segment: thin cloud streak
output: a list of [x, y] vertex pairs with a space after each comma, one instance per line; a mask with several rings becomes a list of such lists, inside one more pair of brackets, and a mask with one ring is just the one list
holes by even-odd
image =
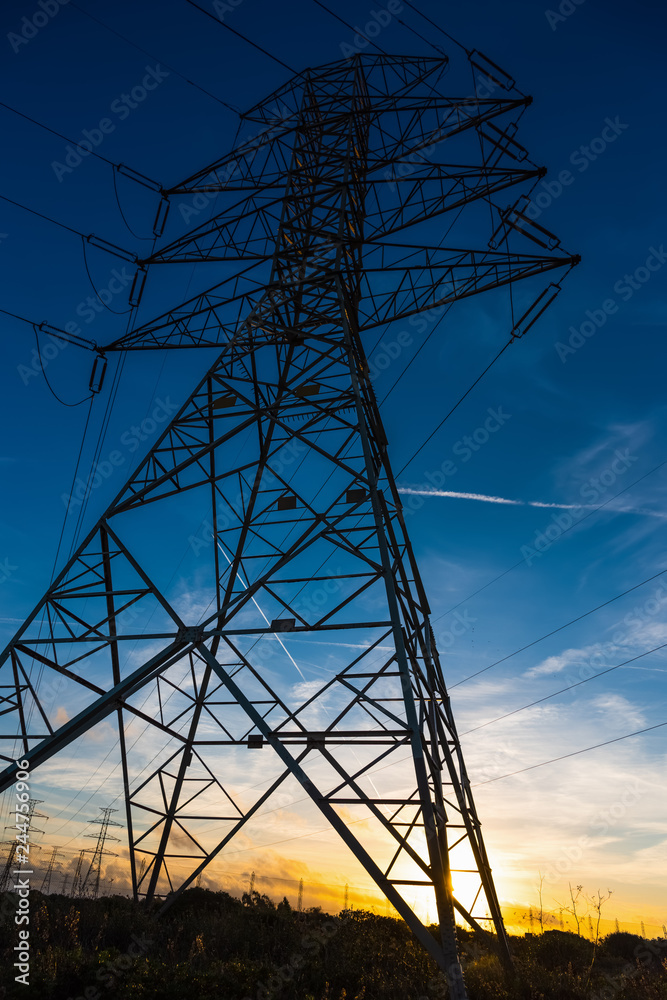
[[[434, 490], [424, 490], [407, 487], [398, 487], [398, 493], [411, 495], [440, 497], [472, 500], [490, 503], [499, 504], [564, 510], [581, 509], [587, 509], [594, 510], [598, 509], [599, 505], [589, 504], [564, 504], [548, 502], [519, 500], [465, 492]], [[611, 506], [607, 505], [608, 509], [618, 512], [643, 515], [666, 519], [666, 513], [643, 508]]]

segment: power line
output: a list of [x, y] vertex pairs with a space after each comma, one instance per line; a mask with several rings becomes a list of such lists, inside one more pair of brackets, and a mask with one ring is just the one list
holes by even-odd
[[314, 3], [329, 14], [336, 19], [351, 31], [359, 35], [381, 52], [381, 53], [388, 56], [388, 53], [380, 46], [375, 42], [370, 39], [361, 31], [357, 29], [348, 22], [333, 11], [320, 0], [313, 0]]
[[223, 100], [182, 74], [172, 66], [139, 45], [121, 33], [70, 0], [70, 6], [75, 8], [80, 12], [106, 29], [121, 39], [134, 48], [165, 66], [172, 72], [187, 83], [215, 101], [233, 113], [238, 115], [242, 114], [239, 109]]
[[67, 231], [79, 237], [85, 238], [84, 234], [77, 230], [46, 215], [28, 207], [4, 195], [0, 195], [0, 199], [26, 211]]
[[428, 39], [415, 29], [404, 21], [396, 14], [392, 15], [398, 23], [399, 23], [409, 31], [415, 35], [441, 55], [448, 58], [443, 49]]
[[559, 690], [503, 715], [473, 728], [460, 735], [464, 736], [510, 717], [521, 712], [551, 699], [565, 692], [573, 689], [616, 670], [626, 665], [667, 647], [667, 643], [664, 643], [629, 659], [565, 687]]
[[438, 424], [434, 429], [397, 473], [396, 478], [402, 474], [449, 418], [501, 356], [504, 352], [513, 342], [514, 338], [511, 338], [501, 349], [486, 367]]
[[294, 75], [301, 76], [302, 74], [263, 47], [229, 25], [204, 8], [200, 6], [192, 0], [186, 0], [186, 2], [213, 20], [222, 27], [229, 31], [249, 44], [280, 65]]
[[[428, 342], [438, 329], [443, 321], [447, 316], [454, 304], [453, 300], [438, 319], [428, 335], [422, 342], [417, 350], [399, 374], [389, 389], [384, 395], [379, 405], [383, 405], [419, 355]], [[441, 247], [460, 217], [465, 206], [463, 204], [456, 214], [437, 245]], [[384, 334], [381, 334], [373, 349], [376, 349]]]
[[0, 307], [0, 313], [1, 313], [15, 319], [34, 327], [36, 325], [34, 321], [5, 309]]
[[[79, 145], [76, 141], [44, 124], [36, 119], [3, 102], [0, 102], [1, 107], [28, 121], [34, 125], [46, 131], [75, 146]], [[114, 167], [118, 165], [93, 149], [92, 148], [91, 150], [86, 150], [87, 154], [91, 155]]]
[[62, 405], [69, 407], [76, 407], [91, 399], [91, 406], [94, 393], [90, 393], [75, 403], [69, 403], [62, 399], [56, 392], [52, 386], [44, 369], [44, 365], [42, 361], [41, 349], [39, 341], [38, 329], [37, 325], [33, 325], [39, 364], [44, 380], [52, 396]]
[[420, 16], [456, 45], [460, 47], [469, 57], [472, 53], [465, 46], [426, 15], [408, 0], [404, 0], [407, 6]]
[[[86, 149], [86, 155], [91, 155], [112, 167], [114, 191], [119, 211], [127, 229], [138, 239], [153, 239], [153, 237], [144, 238], [137, 236], [129, 225], [121, 206], [118, 193], [116, 175], [122, 173], [147, 186], [146, 182], [150, 182], [150, 187], [162, 193], [163, 188], [159, 183], [151, 180], [132, 168], [122, 169], [125, 165], [115, 163], [93, 149]], [[79, 149], [80, 143], [63, 134], [32, 117], [1, 101], [0, 106], [33, 124], [43, 130], [62, 139]], [[132, 172], [128, 174], [128, 170]]]
[[448, 686], [450, 690], [474, 678], [537, 644], [545, 639], [550, 637], [607, 606], [639, 588], [665, 574], [667, 569], [665, 569], [597, 606], [537, 639], [527, 644], [504, 657], [453, 684]]
[[474, 787], [504, 779], [512, 776], [556, 762], [600, 748], [626, 739], [652, 731], [667, 725], [667, 721], [659, 724], [637, 731], [585, 748], [557, 757], [502, 775], [480, 782], [475, 783]]

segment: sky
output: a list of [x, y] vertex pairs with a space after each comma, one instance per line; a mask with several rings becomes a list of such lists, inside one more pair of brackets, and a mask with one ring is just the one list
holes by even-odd
[[[534, 101], [522, 119], [518, 139], [548, 172], [532, 194], [532, 216], [582, 258], [548, 312], [500, 360], [418, 453], [413, 455], [507, 339], [508, 293], [478, 296], [456, 305], [434, 332], [399, 324], [389, 327], [371, 357], [394, 469], [409, 513], [408, 526], [433, 610], [433, 623], [501, 901], [513, 913], [536, 903], [540, 872], [545, 876], [545, 908], [557, 910], [571, 882], [614, 892], [607, 907], [627, 928], [666, 921], [665, 728], [625, 737], [666, 722], [667, 587], [664, 430], [667, 417], [663, 392], [667, 224], [664, 200], [665, 147], [659, 125], [665, 12], [660, 2], [564, 2], [549, 9], [532, 2], [444, 4], [423, 0], [419, 8], [470, 49], [477, 48], [510, 73]], [[65, 4], [26, 27], [40, 5], [7, 0], [0, 11], [4, 102], [74, 140], [110, 121], [97, 152], [167, 186], [224, 153], [250, 132], [223, 103], [245, 110], [286, 81], [290, 72], [181, 0], [155, 4], [88, 0]], [[86, 413], [76, 403], [86, 396], [92, 355], [71, 345], [47, 361], [48, 386], [35, 367], [35, 340], [31, 326], [2, 313], [3, 503], [0, 519], [0, 629], [5, 642], [43, 594], [65, 526], [58, 566], [75, 530], [66, 505]], [[79, 237], [7, 202], [1, 202], [0, 235], [3, 275], [0, 309], [60, 328], [76, 321], [87, 338], [103, 344], [124, 330], [128, 274], [123, 262], [95, 248], [84, 257]], [[135, 251], [150, 231], [157, 202], [152, 193], [120, 177], [116, 198], [111, 167], [95, 159], [66, 163], [66, 143], [0, 105], [5, 142], [0, 193], [71, 227]], [[303, 876], [307, 900], [335, 908], [348, 881], [360, 901], [378, 899], [315, 814], [293, 803], [299, 792], [289, 792], [257, 840], [241, 841], [237, 861], [229, 854], [226, 885], [244, 886], [253, 867], [271, 893], [292, 892]], [[213, 360], [209, 352], [131, 354], [106, 439], [119, 445], [123, 461], [91, 497], [84, 526], [91, 526], [159, 432], [168, 400], [182, 401]], [[336, 60], [353, 41], [348, 30], [310, 0], [278, 5], [259, 0], [226, 4], [223, 20], [297, 69]], [[38, 797], [50, 819], [43, 843], [77, 850], [115, 784], [105, 765], [91, 772], [96, 740], [101, 761], [109, 746], [102, 729], [78, 745]], [[377, 39], [391, 53], [426, 54], [426, 44], [393, 20]], [[379, 8], [343, 1], [334, 9], [362, 30]], [[97, 290], [108, 288], [111, 312], [92, 312], [87, 267]], [[156, 85], [129, 111], [121, 97], [148, 76]], [[435, 40], [436, 32], [404, 4], [400, 17]], [[462, 49], [437, 35], [451, 59], [453, 81]], [[181, 274], [165, 295], [186, 291], [192, 276]], [[154, 432], [126, 434], [151, 416]], [[102, 393], [92, 414], [99, 427], [106, 402]], [[597, 680], [589, 676], [633, 659]]]

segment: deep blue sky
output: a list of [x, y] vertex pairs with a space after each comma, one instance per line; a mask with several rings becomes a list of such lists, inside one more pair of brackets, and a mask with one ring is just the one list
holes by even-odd
[[[665, 13], [661, 2], [585, 1], [552, 28], [542, 3], [474, 1], [454, 5], [425, 0], [420, 7], [470, 48], [479, 48], [511, 73], [533, 100], [517, 136], [553, 182], [564, 169], [574, 178], [558, 198], [543, 197], [539, 222], [558, 234], [566, 250], [583, 256], [552, 309], [496, 366], [398, 480], [406, 488], [429, 488], [458, 442], [484, 424], [490, 407], [510, 415], [502, 428], [448, 479], [443, 489], [523, 501], [518, 505], [429, 497], [409, 524], [431, 599], [449, 681], [453, 683], [664, 569], [666, 465], [663, 431], [667, 421], [664, 393], [667, 266], [657, 270], [631, 296], [619, 282], [667, 242], [663, 113]], [[245, 109], [285, 81], [288, 72], [180, 0], [153, 3], [81, 1], [85, 9], [152, 54], [143, 54], [68, 4], [15, 53], [8, 36], [39, 10], [37, 4], [9, 0], [1, 10], [3, 101], [74, 139], [109, 116], [115, 127], [98, 149], [168, 186], [229, 149], [238, 129], [236, 116], [172, 72], [125, 120], [108, 109], [158, 63], [166, 63], [232, 105]], [[20, 378], [19, 366], [33, 363], [31, 327], [1, 316], [4, 504], [0, 523], [1, 600], [0, 627], [6, 640], [43, 593], [52, 565], [81, 434], [84, 407], [66, 408], [54, 400], [41, 377]], [[658, 653], [546, 705], [466, 739], [473, 772], [505, 745], [498, 774], [665, 721], [664, 654]], [[452, 692], [463, 730], [554, 691], [616, 633], [604, 667], [665, 642], [667, 629], [660, 607], [618, 628], [624, 617], [653, 596], [659, 580]], [[453, 310], [383, 408], [394, 466], [398, 470], [507, 338], [497, 299], [478, 297]], [[4, 140], [0, 192], [73, 227], [133, 249], [141, 246], [127, 230], [116, 208], [110, 166], [88, 159], [59, 182], [51, 164], [64, 158], [64, 143], [0, 107]], [[511, 845], [512, 812], [505, 804], [510, 790], [521, 811], [540, 812], [557, 841], [586, 821], [601, 777], [622, 789], [628, 773], [653, 781], [664, 755], [664, 729], [633, 741], [479, 789], [490, 820]], [[2, 308], [63, 327], [91, 293], [76, 237], [1, 202]], [[350, 33], [309, 0], [281, 4], [243, 0], [225, 19], [298, 69], [337, 59]], [[154, 398], [182, 400], [211, 357], [193, 352], [166, 359], [157, 353], [129, 357], [109, 435], [109, 452], [127, 429], [154, 409]], [[654, 794], [633, 810], [616, 855], [590, 854], [590, 869], [626, 884], [627, 905], [656, 905], [645, 883], [664, 843]], [[592, 515], [539, 556], [484, 587], [515, 564], [559, 511], [524, 503], [602, 503], [629, 486], [612, 508]], [[69, 346], [46, 369], [55, 390], [70, 403], [85, 396], [90, 356]], [[149, 231], [155, 201], [123, 180], [119, 191], [130, 223], [140, 235]], [[598, 332], [562, 361], [557, 348], [607, 299], [616, 307]], [[377, 39], [390, 53], [427, 53], [425, 45], [394, 23]], [[124, 318], [106, 313], [81, 327], [85, 335], [102, 343], [123, 329]], [[100, 514], [141, 449], [92, 497], [88, 517]], [[116, 260], [92, 250], [88, 262], [99, 288], [108, 284]], [[415, 333], [413, 346], [375, 382], [380, 400], [421, 341]], [[400, 16], [444, 46], [455, 64], [462, 54], [406, 7]], [[334, 6], [340, 15], [362, 27], [376, 7], [345, 1]], [[578, 151], [602, 136], [608, 119], [618, 124], [604, 150], [586, 161]], [[513, 868], [528, 886], [541, 858], [532, 849]], [[567, 822], [555, 802], [560, 794], [569, 802]], [[459, 604], [465, 630], [446, 611]], [[105, 399], [98, 399], [94, 415], [99, 424]], [[601, 475], [613, 484], [595, 487]], [[110, 304], [125, 308], [121, 294]]]

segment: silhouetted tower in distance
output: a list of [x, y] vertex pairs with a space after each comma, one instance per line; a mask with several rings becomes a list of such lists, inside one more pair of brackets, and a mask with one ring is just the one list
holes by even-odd
[[54, 847], [48, 862], [47, 869], [40, 887], [40, 891], [45, 894], [49, 894], [51, 887], [51, 883], [56, 861], [59, 853], [59, 848]]
[[121, 842], [119, 838], [109, 832], [109, 827], [121, 827], [122, 825], [111, 819], [111, 814], [118, 811], [110, 807], [105, 807], [101, 810], [103, 814], [101, 819], [92, 821], [101, 824], [99, 834], [88, 834], [87, 836], [93, 838], [97, 837], [97, 844], [94, 850], [90, 866], [81, 883], [80, 896], [87, 896], [96, 899], [99, 894], [102, 860], [104, 856], [118, 857], [117, 853], [104, 849], [107, 841]]
[[86, 849], [81, 849], [79, 853], [73, 878], [72, 887], [72, 896], [76, 898], [81, 895], [82, 875], [82, 871], [84, 856], [87, 852]]
[[[48, 819], [47, 815], [36, 811], [36, 806], [44, 801], [30, 797], [27, 801], [28, 809], [26, 813], [19, 813], [21, 830], [14, 824], [5, 826], [5, 830], [11, 830], [15, 838], [4, 842], [9, 849], [0, 877], [0, 891], [6, 891], [12, 886], [16, 878], [13, 872], [22, 868], [33, 868], [33, 853], [42, 849], [39, 845], [35, 844], [32, 839], [32, 833], [44, 834], [44, 831], [36, 829], [32, 824], [34, 818]], [[24, 844], [28, 849], [27, 853], [17, 850], [20, 843]], [[27, 858], [27, 862], [22, 865], [18, 858], [22, 853]], [[15, 835], [19, 835], [26, 840], [17, 840]], [[25, 823], [25, 832], [23, 828]]]
[[5, 892], [14, 884], [16, 876], [13, 873], [16, 867], [15, 862], [17, 842], [14, 840], [3, 842], [9, 848], [7, 857], [5, 860], [0, 877], [0, 892]]

